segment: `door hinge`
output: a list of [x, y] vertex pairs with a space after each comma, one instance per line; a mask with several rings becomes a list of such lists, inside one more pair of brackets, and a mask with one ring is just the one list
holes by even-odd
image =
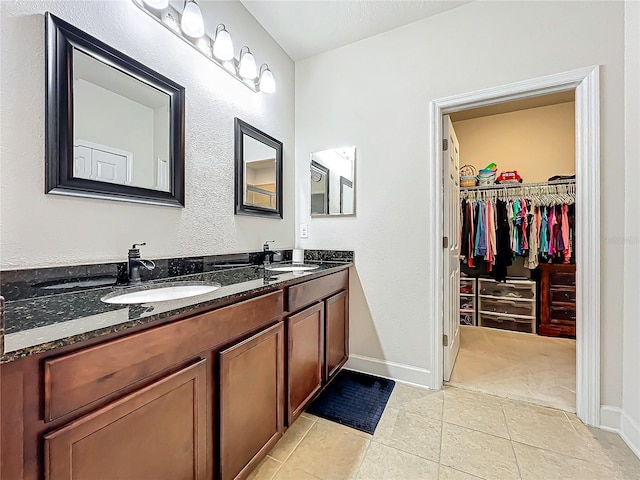
[[448, 139], [443, 139], [443, 151], [447, 151], [448, 149]]
[[443, 248], [446, 249], [449, 247], [449, 240], [447, 236], [444, 236], [443, 239]]
[[443, 334], [443, 346], [445, 346], [445, 347], [449, 345], [448, 338], [449, 337], [445, 334]]

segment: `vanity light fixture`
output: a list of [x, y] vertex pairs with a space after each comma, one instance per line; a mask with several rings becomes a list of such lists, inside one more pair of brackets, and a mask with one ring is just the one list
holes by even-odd
[[143, 0], [146, 5], [152, 8], [157, 9], [163, 9], [167, 7], [168, 5], [168, 0]]
[[240, 52], [240, 56], [239, 63], [238, 72], [241, 77], [245, 79], [254, 80], [258, 76], [256, 63], [253, 55], [250, 50], [248, 46], [243, 46]]
[[263, 64], [260, 68], [259, 83], [260, 87], [260, 91], [267, 93], [273, 93], [276, 91], [276, 87], [275, 80], [272, 73], [267, 64]]
[[232, 39], [224, 24], [219, 24], [216, 28], [213, 39], [205, 34], [201, 10], [195, 0], [186, 0], [182, 14], [169, 4], [167, 0], [131, 0], [135, 5], [170, 31], [228, 73], [241, 83], [255, 92], [274, 93], [276, 89], [275, 81], [272, 73], [267, 64], [263, 64], [258, 72], [255, 59], [249, 48], [245, 45], [240, 51], [239, 58], [235, 58]]
[[193, 38], [199, 38], [203, 36], [205, 32], [203, 19], [201, 11], [195, 0], [185, 0], [184, 8], [182, 13], [181, 26], [183, 33]]
[[213, 54], [218, 60], [225, 61], [229, 61], [233, 59], [234, 55], [233, 45], [231, 37], [224, 24], [219, 24], [216, 29], [213, 47]]

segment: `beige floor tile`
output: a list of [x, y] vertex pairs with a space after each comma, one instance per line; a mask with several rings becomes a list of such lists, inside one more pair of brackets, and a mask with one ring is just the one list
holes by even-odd
[[397, 383], [396, 384], [387, 404], [387, 408], [402, 410], [431, 417], [437, 419], [442, 419], [443, 399], [444, 395], [443, 391], [434, 391], [421, 389]]
[[309, 473], [301, 469], [292, 466], [287, 463], [278, 471], [273, 480], [321, 480], [320, 478]]
[[627, 445], [617, 433], [610, 432], [587, 426], [581, 423], [575, 422], [571, 424], [580, 436], [593, 446], [604, 459], [626, 478], [640, 480], [640, 460]]
[[510, 441], [502, 438], [450, 424], [443, 423], [442, 443], [441, 464], [458, 469], [467, 473], [491, 480], [507, 480], [520, 478], [516, 461]]
[[480, 478], [480, 477], [475, 476], [440, 464], [439, 476], [439, 480], [476, 480]]
[[461, 347], [449, 384], [517, 400], [532, 402], [575, 412], [575, 340], [555, 338], [477, 327], [462, 327], [461, 332]]
[[445, 392], [443, 421], [509, 439], [509, 435], [503, 410], [500, 401], [495, 397], [480, 393], [470, 392], [455, 388], [448, 388]]
[[263, 459], [263, 460], [249, 476], [247, 480], [271, 480], [279, 469], [282, 467], [282, 463], [268, 456]]
[[298, 470], [302, 470], [324, 480], [339, 480], [355, 478], [370, 441], [326, 423], [319, 422], [314, 424], [298, 446], [287, 460], [286, 466]]
[[372, 438], [372, 435], [366, 432], [361, 431], [329, 420], [325, 419], [321, 417], [316, 417], [317, 423], [322, 423], [327, 424], [333, 427], [344, 431], [351, 434], [356, 435], [369, 440]]
[[559, 454], [592, 461], [607, 461], [601, 449], [595, 444], [580, 436], [575, 430], [571, 422], [564, 417], [555, 416], [551, 412], [526, 405], [507, 404], [503, 405], [511, 440], [554, 452]]
[[421, 457], [429, 460], [437, 462], [440, 454], [440, 446], [442, 422], [426, 416], [396, 409], [386, 408], [373, 437], [374, 441]]
[[601, 463], [592, 463], [585, 460], [570, 457], [514, 442], [513, 446], [515, 451], [518, 463], [523, 480], [559, 479], [566, 480], [613, 480], [625, 478], [608, 465]]
[[313, 425], [314, 421], [304, 417], [300, 416], [289, 428], [283, 436], [269, 453], [270, 456], [277, 460], [284, 462], [297, 446]]
[[358, 480], [413, 480], [418, 479], [423, 480], [438, 479], [438, 464], [417, 456], [374, 442], [371, 443], [363, 461], [358, 474]]
[[512, 399], [501, 399], [501, 403], [505, 412], [510, 414], [510, 416], [515, 417], [545, 416], [567, 421], [568, 417], [567, 412], [561, 410], [533, 404], [528, 402], [511, 400]]

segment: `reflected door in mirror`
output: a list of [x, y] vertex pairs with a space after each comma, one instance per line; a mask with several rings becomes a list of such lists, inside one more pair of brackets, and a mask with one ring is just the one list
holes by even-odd
[[311, 183], [310, 194], [311, 216], [334, 215], [355, 215], [355, 147], [345, 147], [316, 152], [311, 155], [310, 176]]

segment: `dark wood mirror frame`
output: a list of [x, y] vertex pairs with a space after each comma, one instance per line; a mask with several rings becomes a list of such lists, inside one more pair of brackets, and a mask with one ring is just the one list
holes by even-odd
[[[46, 164], [45, 193], [57, 194], [183, 207], [185, 202], [184, 165], [184, 117], [185, 91], [183, 87], [46, 11], [45, 18], [46, 52]], [[132, 77], [169, 95], [170, 136], [169, 141], [170, 182], [168, 192], [126, 185], [115, 184], [74, 177], [73, 172], [74, 153], [73, 148], [73, 49], [77, 49], [101, 62], [113, 67]]]
[[[279, 141], [236, 117], [235, 120], [235, 214], [261, 216], [283, 218], [283, 205], [282, 158], [283, 144]], [[244, 158], [243, 135], [247, 135], [264, 144], [275, 149], [276, 153], [276, 205], [275, 209], [245, 204], [244, 199], [244, 188], [245, 184], [244, 171]]]

